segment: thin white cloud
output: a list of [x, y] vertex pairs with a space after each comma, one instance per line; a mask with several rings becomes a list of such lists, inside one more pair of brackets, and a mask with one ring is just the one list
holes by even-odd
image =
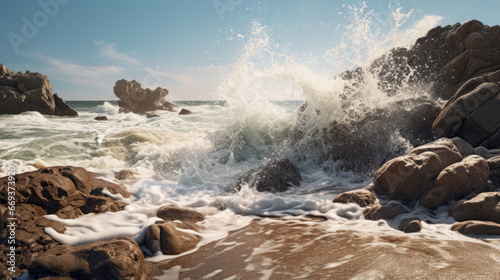
[[95, 41], [94, 44], [98, 47], [100, 48], [99, 54], [104, 58], [108, 58], [117, 62], [135, 65], [141, 65], [139, 61], [136, 59], [131, 57], [125, 53], [116, 51], [116, 44], [114, 43], [107, 43], [103, 41]]
[[80, 85], [95, 86], [108, 88], [115, 78], [117, 76], [124, 74], [124, 68], [112, 65], [102, 66], [86, 66], [78, 64], [62, 59], [48, 56], [38, 53], [26, 53], [29, 55], [47, 64], [46, 69], [48, 73], [52, 73], [58, 76], [58, 78], [66, 79]]

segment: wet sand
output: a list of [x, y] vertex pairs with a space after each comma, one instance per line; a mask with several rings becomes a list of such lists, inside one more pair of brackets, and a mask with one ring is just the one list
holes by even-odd
[[500, 245], [498, 241], [466, 240], [441, 240], [421, 233], [405, 234], [397, 231], [378, 233], [349, 230], [327, 231], [326, 223], [310, 220], [305, 223], [297, 220], [264, 219], [252, 222], [249, 226], [231, 233], [226, 238], [202, 247], [195, 253], [157, 263], [160, 269], [154, 279], [500, 279]]

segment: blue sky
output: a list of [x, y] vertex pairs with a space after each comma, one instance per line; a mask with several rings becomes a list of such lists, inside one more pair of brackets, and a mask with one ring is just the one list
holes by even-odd
[[[314, 1], [284, 0], [252, 1], [248, 0], [110, 1], [48, 0], [32, 1], [2, 0], [0, 12], [0, 62], [15, 71], [36, 71], [48, 76], [54, 90], [67, 100], [114, 100], [113, 86], [117, 79], [134, 79], [149, 87], [161, 86], [169, 89], [171, 100], [201, 100], [219, 98], [214, 93], [222, 79], [232, 68], [245, 51], [253, 37], [252, 30], [256, 23], [266, 29], [266, 38], [272, 41], [273, 49], [282, 54], [295, 57], [300, 63], [318, 64], [318, 68], [329, 68], [327, 64], [320, 65], [326, 51], [346, 41], [344, 36], [353, 20], [352, 7], [363, 7], [360, 1]], [[402, 28], [410, 28], [427, 16], [433, 15], [440, 18], [439, 25], [445, 25], [477, 19], [488, 25], [498, 25], [499, 1], [483, 1], [479, 4], [469, 1], [365, 1], [364, 15], [370, 11], [377, 27], [387, 33], [391, 25], [384, 19], [399, 7], [403, 13], [413, 12]]]

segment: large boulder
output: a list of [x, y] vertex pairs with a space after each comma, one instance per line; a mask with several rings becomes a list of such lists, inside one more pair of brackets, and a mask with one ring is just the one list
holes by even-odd
[[148, 263], [146, 262], [143, 254], [137, 243], [132, 238], [126, 237], [122, 237], [107, 241], [99, 241], [76, 247], [64, 245], [53, 247], [42, 254], [35, 260], [31, 264], [28, 269], [30, 276], [36, 279], [40, 279], [46, 277], [65, 277], [75, 279], [101, 279], [105, 280], [112, 279], [149, 279], [153, 271]]
[[433, 129], [438, 137], [452, 137], [459, 136], [469, 143], [474, 147], [481, 146], [491, 149], [496, 148], [500, 148], [500, 87], [498, 83], [500, 80], [500, 71], [472, 79], [465, 83], [447, 103], [433, 125]]
[[452, 225], [451, 230], [460, 232], [465, 235], [500, 235], [500, 224], [492, 222], [484, 221], [478, 221], [474, 220], [470, 221], [459, 222]]
[[456, 203], [450, 208], [449, 213], [455, 220], [460, 221], [472, 220], [491, 221], [491, 222], [500, 223], [500, 192], [484, 192], [467, 201], [461, 201]]
[[29, 71], [23, 74], [20, 72], [16, 74], [4, 65], [0, 63], [0, 114], [17, 114], [28, 111], [36, 111], [42, 114], [48, 115], [65, 116], [77, 116], [78, 114], [58, 96], [53, 94], [51, 86], [47, 77], [39, 73], [32, 73]]
[[234, 189], [238, 191], [240, 190], [243, 184], [248, 184], [251, 188], [255, 188], [260, 192], [283, 192], [294, 186], [300, 186], [301, 176], [300, 172], [296, 166], [287, 158], [280, 159], [275, 159], [268, 162], [255, 169], [253, 169], [241, 176], [238, 180]]
[[434, 209], [442, 205], [445, 205], [449, 200], [460, 198], [466, 195], [474, 192], [479, 193], [487, 190], [487, 180], [489, 179], [490, 173], [486, 160], [479, 156], [475, 155], [471, 155], [460, 162], [455, 163], [447, 167], [442, 171], [432, 183], [431, 189], [420, 199], [419, 204], [429, 209]]
[[132, 112], [138, 114], [145, 114], [150, 111], [159, 110], [164, 110], [173, 111], [178, 106], [176, 105], [164, 100], [164, 99], [168, 94], [168, 90], [158, 87], [154, 90], [142, 88], [140, 83], [136, 82], [135, 80], [129, 81], [123, 79], [118, 81], [117, 81], [114, 87], [114, 93], [119, 99], [118, 104], [124, 112]]
[[[16, 185], [15, 200], [17, 205], [22, 204], [32, 204], [40, 207], [49, 214], [55, 214], [61, 218], [74, 218], [87, 213], [100, 213], [110, 211], [118, 211], [123, 209], [127, 204], [117, 201], [107, 196], [102, 191], [109, 186], [110, 191], [120, 192], [126, 196], [131, 196], [128, 192], [119, 186], [103, 180], [94, 178], [83, 168], [66, 166], [44, 168], [36, 171], [16, 175]], [[0, 203], [7, 203], [8, 183], [8, 177], [0, 178]]]
[[407, 155], [393, 159], [387, 162], [379, 169], [375, 172], [373, 181], [374, 185], [374, 190], [377, 194], [386, 195], [394, 199], [406, 201], [412, 201], [417, 199], [426, 191], [431, 187], [432, 180], [444, 169], [448, 166], [463, 159], [461, 155], [451, 140], [447, 139], [440, 139], [431, 143], [415, 148]]

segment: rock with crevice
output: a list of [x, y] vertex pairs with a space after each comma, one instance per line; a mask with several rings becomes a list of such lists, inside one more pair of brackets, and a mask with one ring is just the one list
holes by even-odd
[[399, 230], [400, 230], [406, 233], [412, 233], [421, 231], [423, 227], [422, 228], [422, 224], [420, 218], [416, 217], [412, 217], [408, 218], [402, 219], [399, 225]]
[[180, 228], [189, 229], [197, 228], [189, 222], [182, 222], [180, 227], [178, 223], [160, 221], [148, 227], [144, 240], [144, 244], [151, 253], [155, 253], [159, 251], [166, 255], [177, 255], [192, 250], [198, 245], [199, 239], [194, 235], [178, 229]]
[[334, 198], [332, 202], [335, 203], [355, 203], [359, 205], [361, 207], [366, 207], [374, 205], [378, 203], [379, 202], [377, 198], [373, 193], [368, 190], [364, 189], [360, 189], [358, 190], [348, 191], [340, 194], [335, 197]]
[[486, 192], [479, 194], [468, 201], [460, 201], [456, 203], [449, 209], [449, 213], [455, 220], [459, 221], [474, 220], [489, 221], [497, 223], [500, 223], [500, 192]]
[[411, 201], [416, 200], [426, 191], [431, 187], [431, 182], [443, 169], [452, 164], [462, 160], [462, 156], [451, 140], [447, 139], [440, 139], [433, 142], [421, 146], [414, 149], [407, 155], [395, 158], [387, 162], [379, 169], [374, 174], [374, 190], [377, 194], [386, 195], [394, 199], [406, 201]]
[[124, 79], [117, 81], [113, 89], [115, 94], [119, 99], [118, 104], [123, 112], [131, 112], [144, 115], [148, 112], [158, 110], [164, 110], [173, 111], [178, 106], [165, 100], [165, 98], [168, 94], [168, 90], [160, 87], [157, 87], [154, 91], [148, 88], [142, 89], [141, 84], [135, 81], [128, 81]]
[[287, 158], [281, 158], [272, 160], [256, 168], [251, 170], [244, 174], [239, 178], [235, 187], [233, 188], [238, 192], [244, 184], [248, 184], [250, 188], [254, 188], [260, 192], [282, 192], [287, 190], [291, 187], [296, 187], [300, 186], [300, 182], [302, 179], [300, 172], [296, 166]]

